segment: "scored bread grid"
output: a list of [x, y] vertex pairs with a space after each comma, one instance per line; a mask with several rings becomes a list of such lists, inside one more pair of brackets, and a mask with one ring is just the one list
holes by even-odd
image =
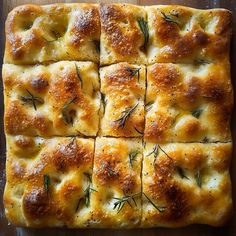
[[[163, 6], [141, 7], [128, 4], [103, 4], [99, 7], [102, 29], [98, 39], [98, 33], [100, 26], [97, 4], [78, 4], [57, 5], [45, 6], [43, 11], [47, 12], [47, 6], [49, 12], [57, 12], [61, 11], [67, 14], [71, 14], [72, 22], [66, 31], [61, 33], [56, 31], [47, 35], [46, 39], [41, 40], [44, 45], [47, 40], [48, 44], [49, 60], [44, 50], [34, 58], [27, 57], [25, 46], [21, 48], [17, 45], [7, 40], [4, 63], [28, 64], [32, 63], [50, 64], [54, 61], [71, 60], [73, 61], [63, 61], [67, 64], [74, 63], [73, 60], [83, 60], [99, 62], [98, 56], [100, 55], [100, 66], [97, 72], [99, 76], [100, 108], [96, 111], [99, 115], [97, 130], [91, 134], [84, 134], [82, 131], [74, 140], [80, 139], [85, 141], [90, 139], [91, 136], [96, 136], [93, 141], [94, 145], [93, 151], [92, 170], [94, 167], [94, 159], [96, 156], [96, 152], [100, 147], [96, 146], [98, 140], [103, 140], [108, 143], [113, 140], [114, 144], [127, 140], [126, 143], [136, 140], [134, 135], [127, 131], [123, 134], [107, 133], [101, 133], [102, 114], [104, 109], [102, 102], [102, 96], [104, 96], [101, 91], [103, 80], [102, 82], [100, 70], [113, 69], [120, 65], [130, 66], [135, 68], [144, 67], [145, 71], [145, 84], [143, 97], [144, 121], [142, 125], [144, 132], [139, 130], [139, 134], [137, 138], [142, 138], [143, 147], [142, 156], [140, 164], [141, 168], [141, 175], [140, 179], [141, 183], [141, 208], [140, 221], [136, 222], [134, 218], [129, 218], [129, 205], [117, 205], [116, 209], [125, 211], [124, 216], [128, 219], [119, 222], [121, 216], [115, 215], [112, 220], [106, 217], [102, 218], [103, 213], [99, 212], [100, 208], [96, 211], [96, 216], [93, 215], [78, 221], [79, 212], [74, 222], [62, 217], [68, 214], [68, 212], [61, 212], [61, 219], [56, 212], [58, 218], [54, 222], [53, 219], [40, 222], [27, 222], [28, 226], [40, 227], [45, 225], [50, 226], [61, 226], [65, 224], [69, 227], [115, 227], [119, 228], [164, 226], [168, 227], [181, 226], [193, 223], [205, 223], [213, 225], [219, 225], [223, 224], [227, 217], [232, 206], [232, 201], [230, 197], [230, 181], [228, 171], [232, 145], [230, 131], [229, 127], [226, 127], [227, 131], [222, 136], [222, 120], [229, 126], [229, 119], [232, 108], [232, 90], [230, 81], [228, 55], [230, 31], [230, 12], [219, 10], [199, 11], [194, 9], [177, 6]], [[152, 132], [154, 127], [150, 126], [150, 131], [146, 136], [147, 122], [147, 116], [150, 110], [144, 108], [150, 101], [147, 102], [148, 86], [148, 72], [149, 68], [157, 66], [169, 66], [176, 62], [181, 64], [174, 64], [172, 65], [179, 68], [179, 72], [187, 67], [194, 68], [198, 68], [199, 73], [204, 77], [201, 73], [201, 69], [209, 67], [214, 67], [210, 73], [212, 74], [212, 80], [219, 78], [223, 80], [212, 91], [210, 87], [216, 84], [212, 83], [207, 87], [202, 87], [209, 90], [205, 97], [212, 100], [208, 103], [212, 105], [215, 111], [214, 115], [221, 114], [222, 116], [219, 120], [220, 128], [213, 134], [213, 138], [205, 138], [205, 134], [196, 140], [188, 137], [178, 139], [174, 133], [172, 138], [166, 139], [165, 138], [156, 139]], [[209, 212], [205, 212], [205, 219], [199, 219], [197, 215], [192, 215], [184, 221], [180, 220], [185, 217], [187, 213], [188, 202], [182, 188], [183, 180], [191, 181], [189, 176], [186, 176], [185, 170], [190, 166], [194, 171], [200, 175], [196, 170], [197, 166], [201, 163], [201, 159], [208, 160], [209, 168], [213, 168], [212, 177], [218, 174], [219, 179], [218, 188], [222, 188], [226, 193], [222, 201], [218, 201], [222, 196], [222, 192], [215, 192], [210, 188], [212, 184], [209, 179], [205, 179], [204, 185], [208, 185], [209, 189], [201, 189], [199, 180], [194, 186], [193, 202], [201, 207], [210, 208]], [[161, 162], [160, 167], [163, 170], [152, 179], [157, 178], [159, 182], [163, 178], [167, 178], [172, 193], [169, 193], [166, 188], [166, 184], [160, 183], [162, 193], [155, 192], [152, 199], [150, 196], [153, 190], [146, 195], [143, 191], [143, 186], [151, 179], [145, 178], [147, 163], [152, 156], [154, 162], [147, 164], [154, 165], [158, 169], [156, 162]], [[63, 43], [64, 34], [68, 36], [70, 32], [75, 32], [75, 36], [79, 38], [78, 32], [85, 35], [84, 26], [92, 29], [97, 24], [99, 25], [91, 36], [89, 33], [91, 43], [80, 48], [87, 51], [92, 50], [93, 54], [90, 58], [85, 52], [84, 58], [79, 53], [73, 52], [73, 45], [79, 46], [75, 42], [75, 38], [70, 41], [75, 43], [69, 44], [64, 48], [59, 47], [59, 43]], [[48, 133], [27, 133], [17, 132], [19, 133], [8, 133], [5, 119], [5, 130], [7, 138], [12, 139], [8, 134], [15, 135], [15, 138], [31, 139], [37, 135], [44, 137], [48, 136], [51, 139], [61, 138], [54, 135], [63, 136], [76, 135], [76, 132]], [[25, 15], [32, 10], [40, 14], [40, 7], [30, 5], [21, 10], [21, 6], [11, 14], [6, 25], [8, 32], [12, 30], [12, 26], [18, 13]], [[37, 110], [37, 106], [41, 107], [41, 100], [36, 96], [32, 95], [26, 89], [26, 93], [22, 99], [27, 103], [32, 103], [32, 109]], [[168, 75], [163, 74], [163, 84], [159, 84], [160, 87], [168, 90], [168, 86], [171, 86], [172, 73]], [[202, 116], [202, 111], [194, 110], [190, 104], [191, 109], [187, 108], [183, 112], [190, 112], [195, 122]], [[26, 224], [23, 216], [18, 215], [19, 219], [15, 218], [11, 210], [7, 217], [17, 224], [22, 225]], [[182, 157], [179, 150], [189, 149], [193, 148], [189, 155], [193, 157], [192, 162]], [[145, 34], [146, 20], [149, 28], [149, 41], [147, 49], [143, 42], [146, 38]], [[85, 11], [83, 16], [86, 22], [83, 24], [79, 14], [72, 9], [82, 7]], [[226, 207], [219, 213], [214, 207], [209, 205], [211, 201], [219, 205], [223, 204]], [[61, 55], [51, 55], [51, 44], [62, 51]], [[162, 194], [168, 198], [168, 203], [172, 206], [166, 206], [166, 202], [155, 202]], [[11, 199], [7, 199], [7, 194], [11, 195], [9, 188], [5, 188], [5, 204], [9, 204], [8, 210], [11, 204]], [[12, 165], [13, 170], [9, 169], [9, 173], [24, 168], [17, 162]], [[82, 88], [84, 80], [80, 76], [76, 66], [76, 68], [78, 82]], [[205, 150], [207, 145], [211, 153], [206, 156], [197, 155]], [[187, 168], [181, 165], [177, 166], [176, 159], [180, 158], [180, 162], [188, 162]], [[126, 37], [121, 28], [127, 29], [130, 26], [132, 26], [131, 32], [126, 32], [130, 37]], [[48, 17], [44, 15], [41, 20], [32, 24], [36, 26], [44, 21]], [[134, 73], [130, 78], [137, 80], [140, 75], [138, 71]], [[7, 162], [15, 162], [14, 157], [18, 153], [14, 153], [13, 157], [7, 157]], [[92, 200], [97, 193], [93, 188], [87, 190], [91, 192]], [[120, 91], [127, 89], [121, 84], [125, 82], [125, 77], [123, 81], [121, 78]], [[205, 22], [207, 13], [211, 15], [211, 21]], [[100, 42], [101, 47], [99, 49], [97, 41], [100, 37], [105, 43]], [[223, 75], [214, 76], [213, 69], [219, 73], [223, 73]], [[210, 154], [215, 153], [215, 162], [211, 167], [213, 159]], [[158, 45], [163, 43], [163, 38], [169, 43], [164, 46]], [[35, 202], [31, 202], [36, 212], [38, 207]], [[161, 28], [156, 39], [155, 38], [155, 30]], [[35, 38], [43, 32], [35, 30]], [[207, 198], [207, 193], [211, 195], [211, 200], [202, 201]], [[91, 22], [88, 17], [93, 15], [95, 20]], [[198, 80], [196, 87], [202, 89], [201, 85]], [[116, 29], [120, 32], [120, 36], [112, 31]], [[71, 123], [71, 119], [64, 118], [68, 124]], [[125, 123], [120, 125], [120, 128], [126, 129]], [[3, 67], [14, 67], [14, 65], [6, 64]], [[66, 105], [74, 103], [74, 97]], [[125, 106], [127, 108], [135, 110], [136, 107]], [[29, 31], [32, 27], [30, 24], [25, 31]], [[67, 49], [74, 55], [74, 58], [69, 55]], [[177, 201], [179, 201], [183, 209], [180, 209]], [[215, 219], [210, 219], [211, 215], [215, 215]], [[45, 212], [38, 212], [41, 217]], [[32, 137], [20, 136], [21, 134], [25, 135], [29, 135]], [[74, 192], [72, 183], [70, 191]], [[151, 214], [150, 218], [146, 220], [146, 216]], [[138, 56], [144, 54], [148, 55], [147, 57]], [[196, 145], [198, 152], [193, 151]], [[120, 77], [115, 74], [116, 78], [118, 81]], [[200, 197], [202, 190], [205, 195]], [[11, 56], [11, 46], [14, 53]], [[4, 84], [5, 89], [4, 94], [8, 93]], [[133, 195], [129, 193], [131, 201]], [[143, 202], [147, 208], [143, 209]], [[191, 97], [195, 91], [190, 96], [190, 100], [195, 98]], [[106, 178], [106, 173], [103, 173], [103, 177]], [[147, 145], [149, 152], [145, 151]], [[128, 21], [123, 19], [128, 16]], [[173, 38], [178, 39], [173, 43]], [[7, 148], [10, 152], [11, 145]], [[58, 15], [58, 19], [64, 16]], [[5, 101], [9, 99], [7, 94]], [[121, 121], [119, 117], [115, 121]], [[112, 161], [117, 162], [116, 157]], [[108, 171], [103, 165], [104, 171]], [[155, 194], [161, 194], [157, 198]], [[88, 8], [93, 6], [92, 11]], [[76, 25], [76, 18], [77, 17], [78, 25]], [[220, 105], [223, 100], [224, 106]], [[24, 25], [27, 22], [20, 22]], [[176, 176], [178, 181], [175, 184]], [[81, 40], [81, 46], [83, 41], [89, 40]], [[197, 53], [195, 48], [199, 48]], [[216, 106], [220, 106], [218, 111]], [[195, 131], [190, 128], [190, 132]], [[20, 145], [24, 146], [24, 141]], [[176, 197], [172, 198], [173, 193]], [[79, 64], [84, 62], [75, 62]], [[127, 119], [133, 116], [129, 115]], [[179, 144], [181, 148], [177, 148]], [[130, 225], [127, 221], [131, 221]], [[112, 42], [116, 47], [113, 47]], [[157, 224], [157, 219], [160, 220]], [[194, 77], [194, 84], [196, 80]], [[173, 149], [177, 150], [175, 153]], [[83, 221], [87, 223], [80, 223]]]

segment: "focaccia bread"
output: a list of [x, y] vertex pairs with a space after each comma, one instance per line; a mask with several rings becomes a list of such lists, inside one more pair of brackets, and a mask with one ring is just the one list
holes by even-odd
[[98, 6], [97, 4], [79, 3], [73, 4], [57, 4], [41, 6], [33, 5], [25, 5], [17, 7], [9, 14], [6, 23], [6, 43], [4, 63], [25, 64], [34, 64], [40, 62], [44, 62], [64, 60], [88, 60], [96, 62], [99, 62], [100, 27], [100, 20]]
[[148, 16], [149, 40], [149, 44], [147, 56], [149, 64], [156, 62], [185, 62], [189, 63], [198, 62], [215, 62], [227, 59], [228, 61], [231, 32], [231, 12], [224, 9], [215, 9], [203, 10], [190, 8], [182, 6], [170, 5], [166, 6], [162, 5], [156, 6], [149, 6], [145, 8]]
[[129, 137], [142, 136], [144, 128], [144, 103], [145, 83], [145, 79], [146, 75], [145, 66], [139, 65], [134, 65], [127, 63], [120, 63], [105, 67], [100, 68], [101, 89], [102, 102], [101, 103], [101, 110], [100, 135], [105, 136]]
[[48, 139], [37, 137], [20, 136], [7, 136], [7, 159], [6, 163], [7, 179], [4, 195], [5, 212], [9, 221], [19, 226], [36, 227], [55, 227], [67, 225], [69, 227], [86, 227], [86, 222], [91, 218], [91, 208], [87, 201], [91, 198], [88, 195], [88, 188], [91, 188], [92, 165], [93, 161], [94, 143], [94, 139], [84, 139], [72, 137], [64, 138], [60, 137]]
[[144, 134], [145, 140], [159, 143], [172, 142], [190, 142], [194, 141], [201, 142], [214, 142], [219, 141], [223, 142], [231, 140], [230, 124], [230, 120], [233, 102], [233, 98], [232, 87], [230, 79], [229, 63], [206, 64], [200, 65], [183, 64], [157, 63], [147, 68], [146, 116], [145, 132]]
[[96, 139], [95, 148], [93, 175], [92, 179], [94, 188], [96, 190], [91, 197], [91, 206], [93, 213], [93, 217], [90, 223], [90, 227], [101, 228], [131, 228], [139, 226], [141, 219], [141, 172], [142, 150], [142, 139], [108, 138], [102, 137]]
[[62, 61], [46, 66], [41, 65], [31, 66], [20, 66], [8, 64], [4, 64], [3, 69], [3, 76], [5, 100], [5, 133], [13, 135], [21, 134], [33, 136], [36, 135], [44, 136], [61, 135], [70, 135], [74, 134], [82, 136], [95, 136], [98, 130], [99, 118], [100, 96], [98, 91], [100, 86], [99, 82], [97, 65], [91, 62], [84, 62]]
[[146, 58], [145, 54], [147, 47], [148, 39], [146, 35], [148, 32], [144, 31], [145, 29], [143, 25], [146, 25], [146, 12], [143, 7], [133, 5], [124, 3], [125, 4], [117, 4], [100, 4], [101, 30], [101, 46], [100, 63], [103, 65], [111, 64], [124, 61], [137, 64], [146, 64]]
[[142, 179], [142, 188], [143, 192], [142, 197], [142, 227], [155, 227], [159, 226], [170, 227], [179, 227], [194, 223], [207, 224], [218, 226], [225, 224], [229, 217], [232, 209], [231, 186], [229, 171], [229, 167], [232, 151], [232, 142], [227, 143], [208, 144], [192, 143], [187, 144], [177, 143], [159, 145], [152, 143], [146, 143], [144, 151], [144, 155]]

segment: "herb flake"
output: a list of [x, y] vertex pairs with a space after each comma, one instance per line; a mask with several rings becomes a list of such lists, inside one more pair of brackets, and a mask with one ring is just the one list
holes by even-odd
[[21, 100], [25, 103], [31, 102], [33, 106], [35, 111], [37, 110], [37, 106], [36, 105], [37, 103], [42, 104], [44, 103], [44, 100], [42, 98], [34, 96], [30, 91], [26, 89], [26, 90], [29, 95], [30, 96], [21, 96]]
[[138, 23], [139, 27], [141, 30], [143, 34], [144, 38], [144, 42], [142, 47], [143, 47], [145, 51], [147, 48], [148, 43], [149, 39], [149, 32], [147, 20], [146, 22], [143, 17], [140, 18], [138, 18]]
[[135, 197], [138, 197], [136, 196], [140, 195], [140, 193], [136, 193], [128, 196], [125, 196], [121, 198], [115, 197], [114, 199], [118, 201], [114, 202], [114, 205], [113, 210], [117, 209], [117, 213], [119, 213], [121, 211], [125, 204], [128, 204], [132, 209], [133, 205], [130, 203], [133, 202], [133, 203], [137, 208], [137, 202], [136, 204]]
[[132, 107], [128, 108], [125, 109], [122, 113], [121, 119], [120, 117], [117, 121], [116, 119], [115, 122], [117, 122], [120, 128], [121, 126], [123, 129], [127, 120], [134, 111], [138, 105], [138, 103]]
[[185, 174], [184, 170], [180, 167], [178, 166], [176, 166], [176, 170], [179, 175], [182, 179], [187, 178], [185, 179], [189, 179]]
[[75, 64], [76, 72], [78, 80], [80, 81], [81, 87], [82, 89], [83, 87], [83, 81], [81, 76], [80, 73], [79, 69], [76, 63]]
[[196, 174], [195, 175], [196, 182], [199, 188], [201, 188], [202, 184], [202, 179], [201, 175], [200, 170], [197, 170]]
[[133, 161], [137, 161], [136, 160], [137, 155], [141, 152], [137, 151], [131, 151], [133, 152], [129, 153], [128, 158], [129, 156], [129, 162], [131, 167], [133, 167]]
[[60, 112], [62, 112], [62, 116], [64, 120], [67, 124], [73, 124], [73, 117], [70, 113], [70, 110], [68, 109], [71, 103], [72, 104], [77, 98], [76, 96], [74, 97], [67, 103], [62, 107], [62, 111]]
[[166, 207], [161, 206], [163, 207], [157, 206], [156, 206], [152, 200], [143, 192], [143, 194], [153, 207], [159, 211], [161, 213], [163, 213], [165, 211]]
[[166, 22], [173, 23], [177, 25], [179, 25], [179, 24], [175, 19], [174, 21], [173, 17], [178, 17], [176, 15], [172, 14], [167, 14], [161, 11], [161, 14], [163, 18]]
[[155, 103], [152, 101], [148, 102], [145, 106], [145, 108], [146, 112], [150, 111], [152, 109], [152, 105]]
[[198, 119], [202, 113], [204, 111], [201, 109], [197, 109], [193, 111], [192, 112], [192, 116], [193, 116]]
[[44, 189], [47, 194], [49, 193], [50, 178], [50, 176], [46, 175], [43, 176], [44, 185]]
[[157, 155], [158, 157], [159, 150], [158, 152], [159, 146], [160, 145], [156, 144], [153, 149], [147, 156], [147, 157], [153, 154], [154, 155], [154, 159], [153, 164], [155, 166]]
[[140, 73], [141, 67], [137, 68], [135, 68], [127, 67], [126, 70], [129, 74], [127, 75], [130, 77], [132, 77], [136, 75], [137, 73], [138, 77], [138, 83], [140, 78]]

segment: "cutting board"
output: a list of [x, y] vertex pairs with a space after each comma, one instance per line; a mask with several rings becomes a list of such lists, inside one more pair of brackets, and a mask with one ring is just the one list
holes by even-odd
[[[225, 236], [229, 235], [236, 236], [236, 218], [235, 213], [227, 226], [218, 228], [201, 225], [193, 225], [188, 227], [176, 229], [166, 229], [162, 228], [144, 229], [122, 230], [99, 230], [93, 229], [85, 230], [77, 229], [79, 230], [57, 229], [42, 229], [38, 230], [34, 229], [30, 229], [16, 228], [12, 225], [8, 225], [3, 212], [2, 197], [5, 174], [4, 175], [5, 161], [5, 143], [3, 131], [3, 98], [1, 90], [0, 92], [0, 100], [1, 98], [0, 107], [0, 131], [2, 135], [0, 137], [0, 153], [1, 157], [0, 162], [0, 236], [12, 236], [16, 235], [21, 236], [30, 236], [34, 235], [45, 236], [55, 236], [53, 235], [62, 236], [71, 235], [96, 236], [100, 235], [105, 236], [109, 235], [114, 236], [134, 236], [143, 235], [152, 236], [156, 235], [161, 236], [214, 236], [224, 235]], [[233, 27], [234, 31], [234, 35], [236, 35], [235, 23], [236, 23], [236, 0], [191, 0], [193, 1], [185, 0], [121, 0], [112, 2], [122, 2], [123, 2], [141, 5], [166, 4], [176, 4], [200, 8], [216, 8], [220, 7], [230, 9], [234, 14], [234, 23]], [[61, 0], [1, 0], [3, 7], [0, 6], [1, 27], [0, 31], [1, 43], [0, 47], [1, 53], [1, 61], [3, 56], [4, 42], [4, 24], [7, 14], [16, 6], [29, 3], [36, 4], [47, 4], [63, 2], [66, 3], [75, 2], [79, 2], [81, 1]], [[236, 44], [234, 38], [232, 39], [231, 62], [233, 66], [236, 61]], [[233, 185], [235, 186], [236, 182], [236, 162], [232, 157], [232, 164], [231, 173]], [[233, 138], [236, 139], [236, 126], [234, 121], [236, 121], [236, 112], [234, 112], [232, 121]], [[236, 68], [232, 67], [232, 81], [235, 89], [236, 87], [234, 80], [236, 77]], [[110, 0], [98, 1], [94, 1], [84, 0], [80, 2], [111, 2]], [[236, 202], [236, 192], [234, 187], [233, 189], [233, 197]], [[233, 157], [234, 157], [236, 152], [234, 151]], [[0, 88], [2, 90], [2, 85]]]

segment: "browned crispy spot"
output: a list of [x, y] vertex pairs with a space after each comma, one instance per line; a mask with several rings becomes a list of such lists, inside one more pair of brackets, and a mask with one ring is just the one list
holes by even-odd
[[[51, 156], [53, 165], [55, 165], [56, 169], [63, 172], [68, 170], [70, 167], [74, 167], [78, 168], [82, 165], [88, 163], [90, 163], [92, 159], [92, 151], [87, 148], [81, 145], [75, 140], [72, 140], [66, 144], [59, 145], [56, 150]], [[49, 156], [47, 155], [43, 157], [49, 160], [47, 161], [50, 161], [50, 153]]]
[[47, 216], [54, 213], [50, 203], [48, 194], [47, 193], [44, 189], [40, 188], [33, 188], [35, 189], [31, 189], [31, 191], [25, 193], [24, 197], [23, 198], [23, 209], [26, 215], [30, 218], [35, 219]]
[[7, 133], [13, 135], [23, 133], [29, 128], [31, 121], [30, 119], [20, 106], [20, 105], [15, 102], [10, 104], [9, 105], [5, 112], [5, 128]]
[[31, 81], [31, 85], [33, 89], [40, 93], [41, 92], [42, 92], [47, 88], [49, 84], [46, 77], [42, 76], [38, 77], [33, 77]]
[[[136, 23], [136, 19], [133, 19], [130, 15], [126, 14], [119, 9], [118, 7], [110, 5], [102, 4], [100, 8], [100, 12], [101, 18], [102, 29], [105, 33], [107, 39], [112, 47], [112, 50], [114, 50], [119, 54], [123, 56], [127, 56], [128, 55], [132, 56], [136, 56], [139, 54], [138, 49], [139, 51], [140, 38], [142, 37], [139, 29], [137, 29]], [[123, 33], [118, 23], [124, 21], [125, 18], [129, 22], [131, 30], [133, 31], [127, 31]]]
[[170, 64], [164, 65], [166, 64], [156, 64], [150, 68], [150, 71], [148, 71], [148, 82], [151, 81], [158, 89], [162, 89], [164, 92], [164, 90], [168, 92], [169, 91], [175, 91], [177, 86], [178, 86], [182, 85], [180, 83], [181, 75], [174, 65]]
[[92, 37], [98, 40], [99, 40], [100, 32], [100, 24], [99, 13], [97, 8], [92, 8], [90, 9], [85, 9], [80, 11], [80, 14], [77, 15], [75, 23], [72, 28], [73, 37], [72, 38], [72, 45], [76, 47], [80, 45], [81, 43], [85, 43], [85, 38], [90, 37]]
[[34, 138], [21, 135], [19, 137], [18, 135], [15, 142], [18, 147], [23, 148], [31, 148], [35, 146]]

